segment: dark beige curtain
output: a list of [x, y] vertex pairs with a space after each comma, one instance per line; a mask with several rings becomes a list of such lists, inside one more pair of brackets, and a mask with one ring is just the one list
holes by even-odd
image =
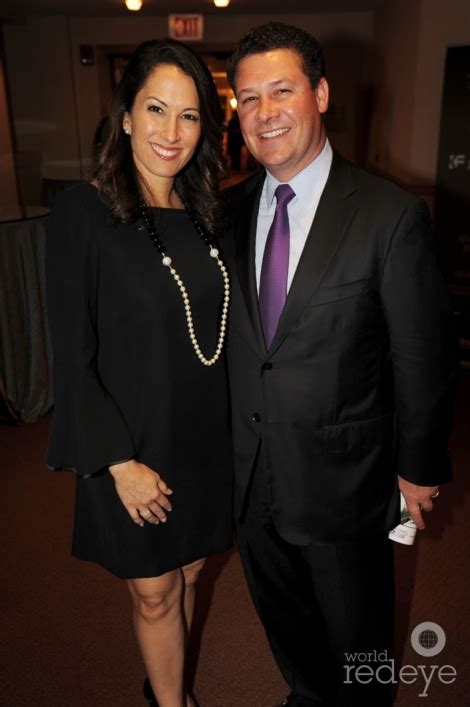
[[52, 406], [52, 355], [46, 319], [44, 259], [45, 255], [45, 227], [48, 217], [42, 217], [4, 223], [0, 223], [0, 396], [3, 395], [4, 407], [12, 419], [24, 422], [34, 422]]

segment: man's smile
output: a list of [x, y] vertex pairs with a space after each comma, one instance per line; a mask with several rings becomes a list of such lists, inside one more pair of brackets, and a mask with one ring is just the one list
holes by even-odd
[[290, 128], [280, 128], [278, 129], [264, 132], [260, 133], [259, 137], [262, 139], [271, 139], [279, 136], [284, 134], [289, 131], [290, 131]]

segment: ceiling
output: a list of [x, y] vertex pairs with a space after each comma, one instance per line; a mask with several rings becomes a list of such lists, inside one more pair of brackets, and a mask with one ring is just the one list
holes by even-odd
[[137, 13], [129, 12], [124, 5], [124, 0], [1, 0], [0, 17], [7, 18], [21, 17], [25, 15], [46, 15], [55, 14], [75, 16], [124, 16], [147, 15], [166, 15], [170, 13], [187, 12], [210, 14], [265, 14], [286, 12], [289, 14], [327, 12], [356, 12], [372, 10], [382, 4], [382, 0], [231, 0], [230, 7], [223, 9], [215, 8], [211, 0], [143, 0], [143, 8]]

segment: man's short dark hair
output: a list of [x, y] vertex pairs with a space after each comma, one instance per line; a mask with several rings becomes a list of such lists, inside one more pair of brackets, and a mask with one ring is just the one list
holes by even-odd
[[253, 28], [240, 40], [228, 62], [227, 69], [227, 76], [231, 87], [235, 89], [235, 78], [239, 62], [248, 56], [280, 49], [290, 49], [299, 56], [303, 71], [308, 78], [312, 89], [316, 88], [319, 81], [325, 74], [325, 62], [320, 44], [311, 34], [294, 26], [278, 22], [272, 22]]

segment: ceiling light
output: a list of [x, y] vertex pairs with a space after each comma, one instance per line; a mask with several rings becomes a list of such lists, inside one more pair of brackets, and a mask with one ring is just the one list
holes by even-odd
[[125, 0], [125, 3], [128, 10], [133, 11], [137, 11], [141, 9], [142, 5], [142, 0]]
[[214, 4], [215, 6], [220, 8], [227, 7], [229, 4], [230, 0], [214, 0]]

